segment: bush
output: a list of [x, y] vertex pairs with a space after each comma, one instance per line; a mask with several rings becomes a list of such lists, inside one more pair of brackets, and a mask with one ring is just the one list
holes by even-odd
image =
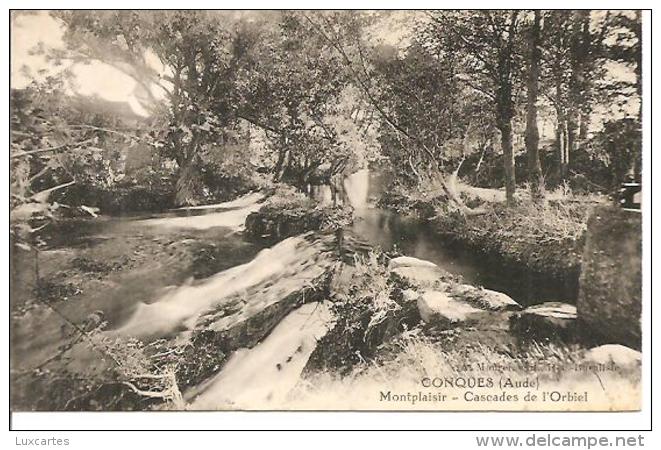
[[275, 188], [273, 193], [267, 200], [260, 210], [249, 215], [246, 220], [246, 231], [252, 237], [270, 240], [279, 240], [309, 231], [324, 231], [337, 230], [350, 223], [353, 218], [352, 209], [348, 207], [335, 207], [319, 205], [314, 201], [290, 186], [280, 185]]
[[63, 204], [82, 205], [96, 207], [104, 214], [118, 214], [134, 212], [159, 212], [174, 207], [174, 185], [168, 182], [163, 182], [162, 184], [153, 186], [145, 185], [121, 185], [110, 188], [105, 186], [76, 184], [54, 196], [54, 200]]
[[519, 263], [536, 272], [542, 272], [551, 276], [556, 275], [577, 274], [580, 264], [583, 240], [589, 211], [585, 204], [560, 201], [538, 204], [528, 200], [522, 200], [516, 207], [507, 207], [502, 204], [487, 205], [485, 214], [467, 217], [459, 212], [439, 209], [437, 215], [432, 219], [435, 229], [440, 233], [479, 249], [485, 253], [493, 253], [513, 262]]
[[355, 366], [371, 358], [376, 354], [379, 347], [393, 337], [418, 324], [420, 318], [416, 303], [404, 300], [399, 279], [391, 277], [385, 263], [385, 256], [372, 252], [367, 255], [356, 258], [353, 265], [344, 265], [335, 273], [330, 285], [330, 299], [333, 303], [332, 309], [337, 320], [334, 326], [319, 342], [307, 363], [305, 371], [309, 373], [327, 370], [343, 374], [350, 373]]
[[[84, 325], [73, 330], [67, 342], [60, 347], [57, 353], [29, 372], [12, 372], [12, 406], [18, 410], [72, 411], [109, 411], [161, 409], [171, 407], [181, 410], [184, 404], [175, 376], [178, 354], [167, 346], [163, 340], [145, 344], [138, 340], [113, 337], [102, 330], [106, 323], [101, 323], [91, 329]], [[95, 363], [71, 371], [67, 366], [69, 351], [79, 355], [83, 352], [90, 352]]]

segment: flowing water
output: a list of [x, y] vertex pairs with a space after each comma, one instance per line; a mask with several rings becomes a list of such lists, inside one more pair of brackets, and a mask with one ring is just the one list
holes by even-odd
[[[252, 194], [224, 204], [181, 209], [149, 217], [126, 217], [109, 220], [95, 219], [58, 236], [68, 247], [80, 246], [98, 254], [132, 252], [149, 263], [98, 286], [98, 292], [88, 293], [58, 306], [63, 313], [79, 324], [92, 311], [103, 311], [111, 333], [145, 339], [182, 335], [199, 325], [200, 317], [222, 304], [232, 311], [223, 311], [215, 326], [229, 328], [229, 321], [248, 321], [255, 311], [261, 311], [322, 275], [330, 263], [322, 247], [299, 237], [285, 240], [266, 250], [244, 239], [242, 229], [246, 216], [260, 207], [261, 195]], [[446, 242], [420, 221], [373, 207], [374, 200], [383, 188], [379, 175], [362, 170], [344, 180], [346, 195], [355, 210], [356, 220], [347, 231], [375, 247], [385, 250], [398, 250], [407, 255], [431, 261], [451, 273], [462, 276], [466, 282], [505, 292], [523, 305], [552, 300], [574, 301], [576, 288], [572, 282], [543, 279], [532, 274], [510, 269], [500, 263]], [[334, 320], [326, 302], [307, 303], [279, 319], [279, 323], [265, 331], [260, 341], [235, 352], [217, 375], [187, 394], [192, 410], [275, 405], [296, 383], [317, 339], [323, 336]], [[31, 317], [30, 312], [13, 327], [13, 351], [32, 356], [20, 358], [27, 366], [53, 352], [62, 339], [62, 331], [51, 317]], [[204, 276], [195, 275], [195, 254], [200, 241], [213, 248], [212, 257], [202, 262], [212, 270]], [[315, 188], [316, 195], [328, 197], [327, 189]], [[162, 252], [163, 246], [174, 248], [165, 257]], [[39, 336], [34, 336], [35, 326], [40, 329]]]
[[329, 302], [313, 302], [304, 305], [287, 315], [263, 341], [251, 349], [240, 349], [234, 353], [219, 374], [196, 390], [200, 395], [191, 395], [190, 409], [204, 410], [230, 408], [251, 409], [273, 409], [284, 402], [288, 393], [294, 388], [318, 340], [325, 335], [332, 325], [333, 320]]
[[387, 177], [381, 173], [364, 170], [349, 177], [345, 183], [348, 197], [355, 209], [356, 218], [349, 230], [370, 244], [385, 251], [396, 249], [406, 255], [431, 261], [450, 273], [462, 276], [465, 282], [506, 293], [522, 305], [528, 305], [551, 301], [575, 302], [577, 295], [577, 280], [552, 279], [546, 274], [533, 273], [524, 269], [505, 264], [498, 256], [482, 254], [458, 244], [436, 234], [428, 224], [418, 219], [375, 207], [375, 201], [387, 187]]

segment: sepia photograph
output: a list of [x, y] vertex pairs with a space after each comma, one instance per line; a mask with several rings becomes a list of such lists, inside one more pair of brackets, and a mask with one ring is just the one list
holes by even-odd
[[638, 412], [643, 408], [644, 316], [642, 278], [644, 176], [652, 169], [643, 163], [643, 129], [651, 126], [643, 112], [643, 18], [642, 10], [15, 10], [10, 10], [9, 131], [9, 412], [264, 411], [433, 411]]

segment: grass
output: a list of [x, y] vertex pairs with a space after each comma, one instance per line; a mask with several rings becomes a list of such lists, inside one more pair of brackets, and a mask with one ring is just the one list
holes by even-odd
[[403, 301], [401, 287], [390, 275], [385, 264], [384, 254], [372, 252], [364, 256], [358, 256], [351, 265], [341, 265], [332, 278], [330, 285], [329, 298], [332, 302], [332, 312], [337, 319], [333, 328], [320, 340], [307, 365], [306, 372], [315, 372], [327, 370], [337, 373], [349, 373], [355, 365], [374, 356], [383, 343], [418, 323], [420, 319], [415, 303]]
[[470, 194], [470, 190], [461, 193], [462, 198], [468, 207], [484, 210], [482, 214], [466, 215], [452, 207], [436, 185], [431, 182], [417, 189], [395, 188], [388, 191], [380, 201], [381, 206], [403, 213], [414, 214], [430, 223], [439, 234], [461, 244], [467, 245], [485, 254], [502, 257], [506, 262], [523, 265], [531, 271], [562, 277], [575, 277], [579, 270], [585, 231], [591, 204], [601, 201], [601, 197], [575, 195], [568, 187], [563, 186], [547, 194], [548, 201], [540, 204], [532, 201], [525, 189], [519, 189], [516, 206], [508, 207], [503, 202], [491, 202]]
[[521, 200], [515, 207], [507, 207], [502, 204], [487, 204], [483, 215], [465, 216], [455, 211], [450, 211], [443, 207], [436, 207], [437, 214], [430, 221], [438, 232], [476, 248], [487, 254], [496, 254], [512, 262], [521, 263], [531, 270], [552, 275], [562, 275], [576, 271], [580, 264], [583, 242], [589, 211], [584, 205], [576, 203], [559, 202], [540, 204], [527, 200]]
[[[528, 352], [517, 355], [501, 353], [480, 345], [468, 350], [445, 350], [419, 333], [417, 329], [404, 334], [396, 344], [397, 348], [386, 361], [361, 362], [350, 374], [339, 377], [329, 372], [319, 373], [300, 382], [283, 408], [310, 409], [480, 410], [633, 410], [640, 408], [640, 366], [619, 368], [608, 371], [600, 371], [584, 361], [582, 349], [551, 344], [533, 346]], [[575, 396], [581, 395], [588, 393], [588, 401], [552, 401], [556, 396], [571, 393]], [[437, 386], [428, 387], [422, 384], [424, 380], [432, 380]], [[501, 382], [511, 381], [514, 386], [500, 387]]]

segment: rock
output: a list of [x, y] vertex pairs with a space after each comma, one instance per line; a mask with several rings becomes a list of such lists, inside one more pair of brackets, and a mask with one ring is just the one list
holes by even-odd
[[391, 259], [388, 264], [388, 268], [392, 274], [412, 284], [419, 285], [432, 285], [449, 276], [448, 272], [442, 269], [432, 262], [412, 257], [404, 256]]
[[406, 256], [399, 257], [393, 258], [389, 261], [388, 266], [389, 270], [391, 270], [402, 267], [419, 267], [434, 268], [438, 268], [438, 266], [432, 262], [412, 257]]
[[416, 291], [412, 289], [407, 289], [403, 291], [402, 292], [402, 297], [403, 301], [408, 302], [417, 301], [420, 296], [420, 294]]
[[417, 304], [420, 315], [423, 320], [428, 323], [434, 323], [453, 324], [467, 320], [472, 314], [481, 312], [481, 310], [477, 309], [465, 302], [456, 300], [445, 292], [437, 291], [424, 291], [417, 301]]
[[617, 344], [608, 344], [593, 348], [586, 352], [584, 361], [600, 364], [608, 364], [613, 363], [621, 368], [636, 367], [641, 363], [642, 356], [641, 352], [637, 351], [625, 346]]
[[514, 314], [510, 318], [510, 330], [515, 334], [535, 339], [552, 339], [573, 340], [575, 333], [576, 311], [575, 306], [559, 302], [548, 302], [529, 307], [522, 311]]
[[432, 284], [442, 279], [443, 277], [448, 275], [448, 273], [438, 267], [422, 266], [414, 267], [408, 266], [410, 267], [398, 267], [391, 270], [391, 273], [408, 282], [414, 284], [421, 284], [425, 285]]
[[577, 303], [578, 320], [598, 342], [623, 344], [636, 349], [641, 349], [641, 304], [642, 300], [641, 219], [640, 211], [628, 211], [614, 206], [600, 206], [595, 208], [588, 221], [587, 237], [582, 258], [582, 266], [579, 284], [579, 295]]
[[455, 284], [453, 285], [447, 284], [447, 292], [452, 296], [466, 301], [472, 305], [481, 309], [493, 311], [510, 310], [519, 310], [523, 308], [514, 300], [506, 294], [494, 290], [486, 289], [464, 284]]

